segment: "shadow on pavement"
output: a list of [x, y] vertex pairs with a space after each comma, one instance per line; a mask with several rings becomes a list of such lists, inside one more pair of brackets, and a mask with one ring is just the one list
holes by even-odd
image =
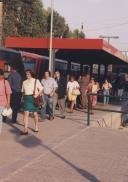
[[42, 142], [40, 139], [33, 135], [27, 136], [21, 136], [19, 132], [21, 131], [17, 126], [9, 122], [5, 123], [10, 126], [13, 129], [9, 130], [15, 135], [16, 135], [15, 139], [17, 143], [19, 143], [23, 145], [23, 146], [27, 148], [31, 148], [39, 146], [43, 147], [45, 149], [55, 156], [69, 166], [73, 169], [83, 177], [87, 179], [88, 181], [93, 182], [101, 182], [101, 181], [97, 179], [94, 175], [85, 170], [78, 167], [66, 159], [54, 150], [45, 144], [43, 143]]

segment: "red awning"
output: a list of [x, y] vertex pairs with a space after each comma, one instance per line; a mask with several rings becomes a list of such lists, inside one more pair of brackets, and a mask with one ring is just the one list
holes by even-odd
[[[85, 64], [87, 63], [89, 64], [91, 59], [91, 63], [98, 64], [119, 64], [128, 63], [128, 61], [127, 57], [123, 55], [120, 51], [103, 40], [101, 39], [65, 39], [55, 38], [57, 39], [53, 39], [53, 49], [55, 49], [59, 50], [57, 54], [59, 59], [60, 58], [67, 58], [66, 55], [72, 60], [74, 59], [80, 62], [81, 60], [85, 60]], [[49, 49], [50, 40], [46, 38], [35, 38], [17, 37], [7, 37], [5, 42], [6, 46], [6, 47], [11, 48], [23, 50], [29, 50], [27, 49], [35, 50], [39, 49], [41, 50], [45, 49]]]

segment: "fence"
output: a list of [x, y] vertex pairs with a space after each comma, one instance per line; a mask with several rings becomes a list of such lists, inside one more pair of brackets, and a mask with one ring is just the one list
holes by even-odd
[[[121, 97], [117, 96], [113, 96], [109, 95], [109, 97], [108, 95], [100, 94], [95, 94], [91, 93], [86, 97], [88, 97], [88, 101], [87, 116], [87, 124], [89, 127], [90, 123], [90, 119], [91, 111], [90, 113], [91, 109], [91, 97], [94, 96], [103, 98], [106, 97], [107, 98], [108, 96], [111, 100], [118, 100], [116, 101], [121, 100], [128, 101], [128, 97], [124, 97], [124, 96]], [[109, 112], [115, 113], [128, 114], [128, 110], [126, 111], [121, 110], [121, 111], [116, 110], [112, 109], [100, 108], [95, 108], [94, 106], [93, 110]]]

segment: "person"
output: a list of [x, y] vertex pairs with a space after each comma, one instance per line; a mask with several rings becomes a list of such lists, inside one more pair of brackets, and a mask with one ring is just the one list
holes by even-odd
[[12, 90], [11, 101], [11, 107], [13, 111], [12, 116], [12, 122], [15, 123], [17, 122], [17, 116], [19, 109], [20, 111], [21, 99], [22, 95], [21, 91], [22, 83], [22, 77], [15, 68], [13, 68], [12, 73], [9, 75], [8, 80], [10, 84]]
[[91, 113], [92, 114], [94, 114], [94, 111], [93, 110], [97, 103], [97, 94], [96, 96], [97, 93], [100, 89], [98, 82], [95, 82], [95, 79], [92, 77], [89, 83], [85, 89], [85, 93], [88, 94], [86, 93], [90, 94], [94, 94], [95, 95], [91, 95], [90, 98]]
[[5, 108], [9, 109], [10, 108], [10, 104], [11, 92], [12, 94], [11, 88], [8, 81], [6, 79], [5, 81], [4, 74], [4, 73], [2, 69], [0, 69], [0, 124], [2, 128], [2, 124], [3, 118], [2, 113]]
[[75, 80], [74, 76], [71, 76], [67, 84], [68, 99], [71, 103], [70, 106], [70, 113], [73, 113], [74, 107], [76, 103], [77, 95], [73, 94], [73, 92], [75, 89], [79, 89], [80, 87], [78, 82], [76, 81]]
[[[28, 133], [28, 124], [29, 114], [30, 112], [33, 113], [34, 117], [35, 124], [35, 128], [34, 132], [38, 132], [39, 131], [38, 124], [38, 109], [35, 105], [34, 101], [34, 97], [36, 98], [37, 96], [42, 94], [43, 90], [43, 87], [38, 79], [35, 79], [32, 71], [30, 70], [26, 70], [26, 80], [23, 82], [22, 87], [23, 98], [24, 102], [23, 106], [24, 112], [23, 116], [24, 126], [24, 131], [20, 134], [25, 135], [29, 134]], [[35, 96], [34, 94], [35, 91]]]
[[53, 106], [53, 97], [57, 88], [57, 84], [54, 78], [51, 77], [51, 73], [49, 71], [45, 71], [44, 76], [44, 80], [43, 78], [41, 82], [42, 84], [44, 89], [43, 92], [44, 93], [43, 98], [44, 102], [43, 106], [41, 110], [41, 116], [42, 120], [45, 120], [46, 118], [46, 114], [50, 115], [49, 116], [49, 120], [53, 120], [54, 119]]
[[125, 96], [128, 97], [128, 73], [126, 73], [125, 76]]
[[110, 90], [112, 87], [111, 83], [106, 79], [102, 86], [104, 98], [104, 105], [109, 103], [109, 100]]
[[84, 73], [79, 81], [80, 88], [81, 94], [81, 101], [82, 109], [85, 109], [87, 106], [87, 95], [85, 93], [85, 89], [87, 86], [89, 82], [90, 76], [89, 75]]
[[[122, 97], [123, 96], [124, 88], [124, 83], [123, 78], [119, 77], [118, 84], [118, 97]], [[121, 98], [120, 99], [121, 101]]]
[[[55, 113], [58, 105], [58, 100], [57, 87], [56, 88], [56, 89], [53, 95], [53, 117], [55, 117]], [[54, 72], [54, 78], [56, 82], [56, 74]], [[57, 82], [55, 83], [57, 84]], [[59, 85], [57, 85], [57, 86], [58, 86]]]
[[67, 85], [67, 81], [60, 73], [60, 71], [56, 71], [55, 74], [55, 79], [58, 86], [56, 93], [57, 93], [58, 99], [58, 103], [61, 116], [62, 119], [65, 119], [66, 115], [65, 117], [65, 101], [66, 97]]

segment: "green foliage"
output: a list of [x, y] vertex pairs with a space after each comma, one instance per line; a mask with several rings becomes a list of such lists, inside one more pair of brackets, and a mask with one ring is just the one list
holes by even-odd
[[[65, 18], [60, 15], [57, 11], [54, 11], [53, 20], [53, 31], [54, 37], [61, 37], [65, 38], [68, 37], [69, 32], [69, 28], [68, 24], [66, 24]], [[51, 10], [52, 9], [48, 8], [47, 13], [47, 29], [48, 33], [50, 33], [50, 29], [51, 15]]]
[[3, 25], [3, 29], [4, 37], [7, 36], [22, 36], [41, 37], [46, 35], [47, 27], [47, 23], [45, 15], [43, 10], [43, 6], [41, 1], [39, 0], [3, 0], [4, 8]]
[[83, 31], [82, 30], [80, 31], [77, 29], [73, 30], [75, 31], [70, 31], [69, 33], [69, 37], [72, 38], [80, 38], [84, 39], [85, 37], [85, 35]]
[[[3, 13], [4, 11], [3, 18], [3, 40], [8, 36], [14, 36], [35, 37], [49, 37], [50, 33], [51, 10], [49, 7], [47, 10], [43, 8], [43, 5], [41, 0], [3, 0]], [[69, 38], [67, 37], [76, 38], [85, 38], [85, 34], [77, 29], [72, 32], [69, 28], [68, 24], [66, 22], [65, 18], [60, 15], [57, 11], [54, 11], [54, 16], [53, 29], [54, 37], [58, 37]]]

